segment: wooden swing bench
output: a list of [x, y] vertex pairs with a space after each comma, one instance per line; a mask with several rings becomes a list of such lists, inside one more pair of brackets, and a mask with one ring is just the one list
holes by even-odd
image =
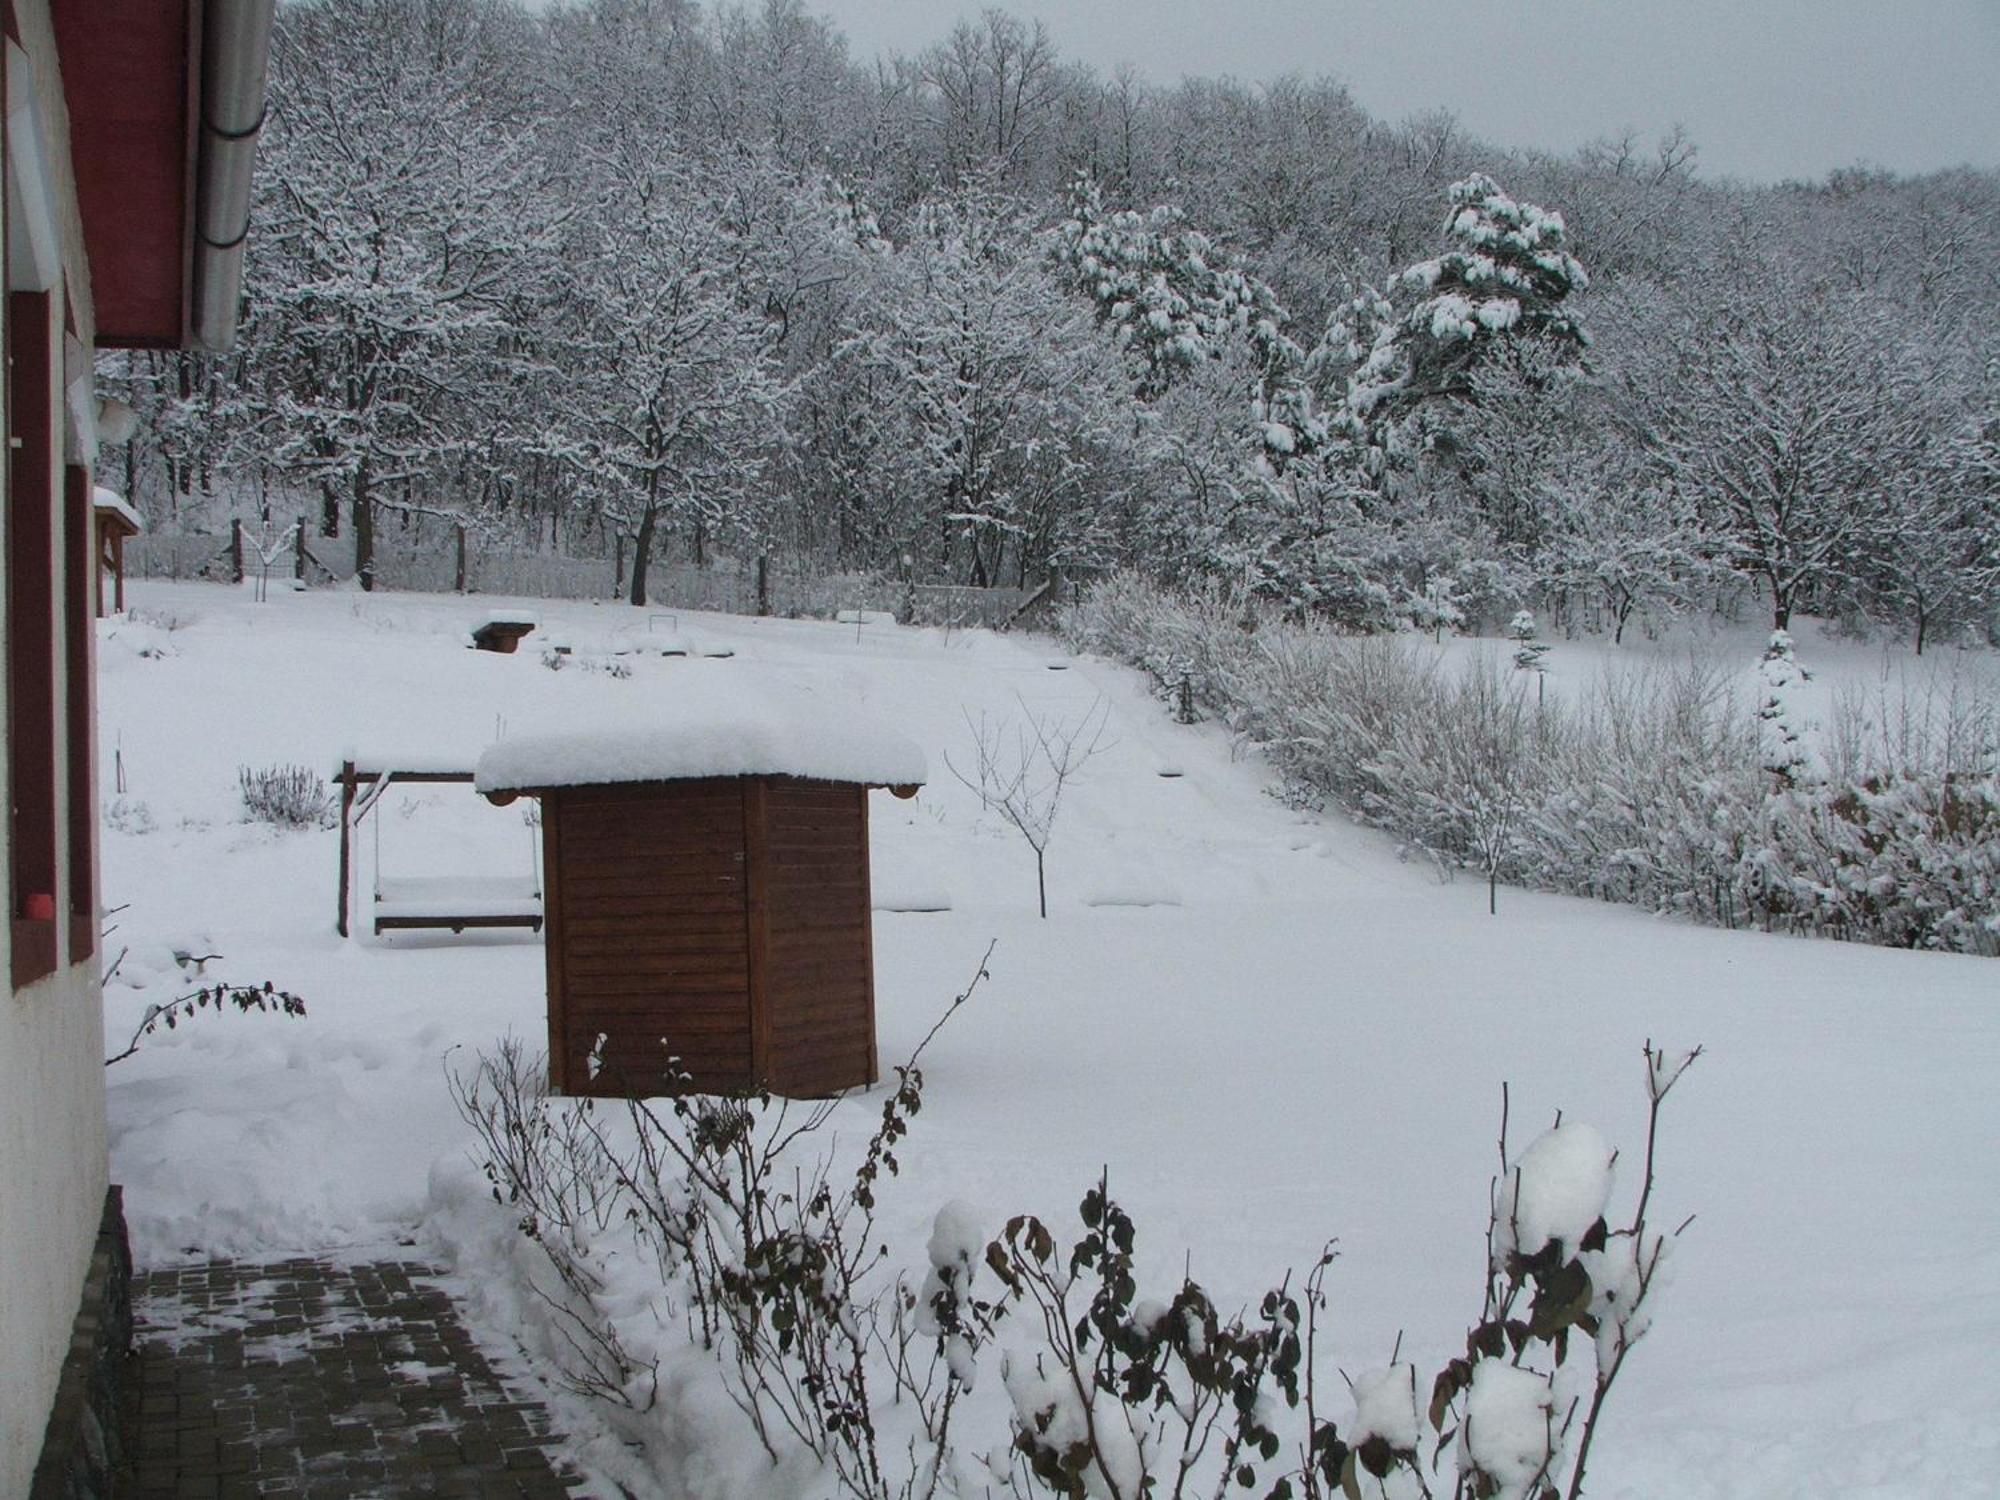
[[[540, 878], [536, 875], [506, 876], [382, 877], [377, 869], [372, 920], [374, 934], [395, 930], [446, 929], [458, 935], [470, 929], [525, 928], [540, 932], [545, 917]], [[404, 768], [347, 759], [336, 774], [341, 790], [340, 823], [340, 865], [337, 930], [342, 937], [350, 935], [354, 828], [374, 810], [392, 783], [473, 784], [473, 770], [432, 766]]]
[[374, 931], [447, 928], [459, 935], [469, 928], [525, 927], [539, 932], [544, 919], [540, 883], [529, 877], [469, 876], [465, 877], [402, 877], [377, 879], [373, 921]]

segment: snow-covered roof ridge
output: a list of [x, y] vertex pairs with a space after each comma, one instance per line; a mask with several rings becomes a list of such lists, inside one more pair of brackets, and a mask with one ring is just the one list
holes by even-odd
[[135, 532], [143, 532], [145, 528], [143, 519], [137, 510], [122, 496], [106, 487], [96, 486], [93, 491], [92, 501], [94, 510], [111, 512], [121, 517]]
[[646, 718], [598, 727], [521, 735], [492, 745], [479, 759], [474, 787], [483, 795], [545, 788], [739, 776], [786, 775], [809, 779], [897, 787], [922, 785], [927, 779], [926, 757], [916, 743], [845, 708], [802, 693], [784, 693], [733, 694], [726, 700], [684, 702]]

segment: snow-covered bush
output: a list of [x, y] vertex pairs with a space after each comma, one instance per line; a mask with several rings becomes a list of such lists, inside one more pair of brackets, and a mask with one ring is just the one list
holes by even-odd
[[1336, 806], [1448, 866], [1476, 869], [1488, 878], [1646, 906], [1714, 924], [2000, 956], [2000, 707], [1961, 680], [1847, 699], [1823, 737], [1796, 720], [1786, 695], [1802, 673], [1788, 644], [1764, 660], [1765, 691], [1755, 705], [1740, 699], [1717, 668], [1693, 663], [1608, 673], [1576, 698], [1546, 702], [1490, 656], [1448, 673], [1433, 652], [1394, 637], [1349, 637], [1315, 621], [1290, 620], [1216, 590], [1179, 597], [1129, 575], [1111, 574], [1064, 618], [1071, 644], [1159, 672], [1168, 660], [1185, 676], [1192, 704], [1257, 744], [1296, 803]]
[[1562, 1121], [1512, 1161], [1503, 1106], [1500, 1168], [1488, 1196], [1486, 1298], [1463, 1349], [1428, 1381], [1406, 1362], [1352, 1381], [1352, 1413], [1328, 1403], [1338, 1384], [1319, 1359], [1332, 1247], [1296, 1288], [1288, 1275], [1245, 1312], [1230, 1314], [1189, 1273], [1167, 1299], [1142, 1295], [1136, 1226], [1102, 1176], [1084, 1195], [1072, 1244], [1031, 1214], [1014, 1217], [989, 1241], [969, 1206], [948, 1202], [935, 1214], [920, 1265], [877, 1224], [876, 1198], [923, 1103], [922, 1044], [882, 1098], [880, 1123], [850, 1168], [833, 1169], [832, 1101], [796, 1105], [764, 1095], [680, 1095], [617, 1107], [547, 1096], [538, 1062], [507, 1043], [453, 1083], [456, 1100], [479, 1141], [492, 1198], [554, 1268], [557, 1285], [537, 1287], [565, 1386], [597, 1400], [609, 1423], [638, 1450], [661, 1437], [657, 1371], [678, 1314], [686, 1339], [672, 1357], [712, 1366], [786, 1492], [903, 1500], [948, 1496], [1124, 1500], [1244, 1491], [1269, 1500], [1422, 1494], [1445, 1472], [1456, 1500], [1576, 1498], [1609, 1391], [1650, 1322], [1660, 1267], [1674, 1236], [1648, 1221], [1661, 1102], [1697, 1054], [1645, 1053], [1650, 1116], [1635, 1209], [1623, 1228], [1608, 1227], [1614, 1153], [1590, 1126]]
[[1513, 658], [1515, 666], [1521, 670], [1547, 671], [1543, 659], [1551, 648], [1547, 643], [1537, 639], [1537, 622], [1532, 611], [1523, 609], [1516, 612], [1508, 627], [1508, 637], [1516, 642]]
[[260, 768], [239, 767], [239, 783], [247, 820], [292, 829], [324, 828], [332, 826], [336, 818], [335, 801], [323, 777], [306, 766], [274, 765]]
[[650, 1409], [657, 1394], [657, 1364], [635, 1353], [600, 1304], [609, 1287], [607, 1230], [626, 1214], [614, 1161], [596, 1125], [593, 1101], [583, 1098], [566, 1107], [546, 1094], [546, 1058], [529, 1054], [516, 1038], [503, 1039], [492, 1055], [482, 1054], [469, 1071], [448, 1071], [448, 1083], [456, 1108], [478, 1138], [483, 1171], [494, 1200], [513, 1214], [519, 1232], [543, 1251], [542, 1262], [557, 1281], [553, 1287], [534, 1289], [555, 1325], [566, 1354], [554, 1367], [561, 1384], [577, 1394], [639, 1410]]
[[[897, 1150], [923, 1103], [923, 1047], [986, 977], [984, 959], [976, 976], [894, 1077], [877, 1128], [850, 1169], [837, 1173], [822, 1131], [833, 1117], [833, 1099], [798, 1105], [763, 1092], [629, 1100], [623, 1109], [547, 1095], [542, 1062], [510, 1042], [451, 1080], [455, 1103], [479, 1140], [491, 1196], [542, 1251], [559, 1284], [538, 1293], [555, 1331], [559, 1382], [637, 1423], [655, 1404], [658, 1360], [644, 1351], [678, 1310], [689, 1343], [714, 1355], [724, 1388], [774, 1465], [806, 1454], [833, 1491], [865, 1500], [902, 1500], [958, 1490], [944, 1470], [955, 1411], [974, 1374], [996, 1308], [973, 1284], [987, 1250], [962, 1205], [948, 1205], [936, 1217], [922, 1279], [897, 1274], [875, 1216], [878, 1190], [901, 1169]], [[632, 1280], [617, 1281], [614, 1267], [649, 1265], [648, 1314], [634, 1318]]]
[[152, 832], [158, 826], [148, 804], [141, 800], [120, 796], [105, 804], [103, 810], [104, 825], [118, 833], [137, 836]]

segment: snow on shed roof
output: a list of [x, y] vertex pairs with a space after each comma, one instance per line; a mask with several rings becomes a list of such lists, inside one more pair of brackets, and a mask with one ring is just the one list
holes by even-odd
[[749, 694], [739, 690], [707, 701], [693, 696], [643, 720], [626, 719], [600, 728], [524, 735], [499, 742], [480, 756], [474, 786], [487, 794], [546, 788], [718, 777], [777, 775], [878, 786], [918, 786], [928, 779], [924, 753], [907, 737], [883, 729], [842, 706], [802, 692]]
[[118, 516], [136, 533], [144, 532], [144, 522], [139, 513], [121, 496], [109, 489], [100, 486], [93, 489], [93, 508], [99, 512], [109, 512]]

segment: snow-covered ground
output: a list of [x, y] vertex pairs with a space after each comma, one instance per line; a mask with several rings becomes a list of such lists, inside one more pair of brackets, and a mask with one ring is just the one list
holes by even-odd
[[[1021, 1210], [1073, 1228], [1075, 1202], [1103, 1166], [1140, 1228], [1142, 1263], [1162, 1286], [1191, 1266], [1225, 1305], [1255, 1294], [1338, 1236], [1332, 1316], [1337, 1361], [1354, 1374], [1401, 1356], [1435, 1369], [1477, 1314], [1502, 1080], [1510, 1082], [1517, 1148], [1560, 1110], [1595, 1124], [1634, 1161], [1644, 1140], [1643, 1041], [1709, 1049], [1668, 1105], [1657, 1215], [1695, 1214], [1655, 1327], [1624, 1375], [1591, 1464], [1593, 1496], [1938, 1496], [1992, 1493], [2000, 1457], [2000, 970], [1989, 961], [1707, 930], [1569, 899], [1506, 891], [1493, 918], [1478, 880], [1443, 883], [1372, 834], [1279, 804], [1260, 767], [1215, 726], [1177, 727], [1136, 676], [1036, 639], [537, 603], [532, 610], [580, 653], [566, 668], [465, 649], [485, 601], [325, 592], [253, 601], [246, 590], [140, 582], [101, 648], [106, 897], [126, 959], [105, 1003], [114, 1048], [153, 1003], [185, 988], [172, 952], [219, 953], [204, 977], [275, 981], [307, 998], [307, 1019], [205, 1017], [151, 1039], [109, 1077], [113, 1156], [142, 1262], [415, 1244], [453, 1264], [487, 1336], [505, 1337], [503, 1284], [445, 1070], [505, 1034], [544, 1037], [542, 948], [529, 935], [365, 934], [377, 856], [384, 876], [528, 873], [533, 839], [521, 816], [452, 785], [393, 793], [362, 837], [356, 938], [334, 935], [336, 836], [242, 822], [237, 768], [299, 762], [329, 773], [347, 750], [473, 762], [493, 740], [667, 703], [692, 680], [797, 684], [916, 740], [930, 758], [931, 784], [914, 803], [872, 798], [877, 906], [947, 907], [876, 914], [882, 1058], [906, 1055], [997, 938], [990, 981], [926, 1054], [927, 1094], [883, 1215], [915, 1265], [940, 1204], [964, 1199], [990, 1232]], [[972, 750], [970, 720], [1083, 715], [1103, 700], [1109, 743], [1072, 786], [1049, 849], [1050, 918], [1036, 919], [1033, 856], [946, 768]], [[712, 1418], [677, 1482], [756, 1493], [755, 1462], [730, 1462], [726, 1422]], [[629, 677], [593, 669], [589, 653], [620, 638], [691, 646], [688, 656], [631, 655]], [[876, 1103], [843, 1104], [849, 1135], [867, 1134]]]

